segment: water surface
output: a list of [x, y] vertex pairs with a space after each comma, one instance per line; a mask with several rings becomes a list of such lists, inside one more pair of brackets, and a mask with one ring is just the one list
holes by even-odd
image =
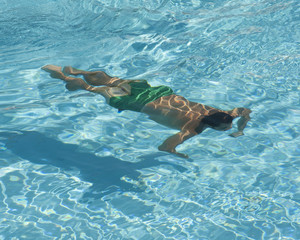
[[[94, 0], [30, 1], [0, 0], [0, 229], [0, 239], [198, 239], [300, 239], [299, 181], [300, 130], [299, 79], [299, 4], [297, 0], [221, 1], [138, 0], [100, 1]], [[231, 131], [219, 132], [208, 130], [184, 143], [177, 150], [190, 156], [189, 161], [157, 151], [157, 146], [174, 131], [157, 124], [141, 114], [125, 111], [120, 114], [105, 103], [102, 97], [81, 91], [69, 93], [59, 80], [52, 79], [39, 68], [45, 64], [68, 65], [87, 70], [105, 70], [109, 75], [132, 79], [147, 79], [153, 85], [167, 84], [177, 93], [191, 100], [227, 110], [237, 107], [252, 108], [252, 119], [245, 131], [245, 135], [235, 139], [228, 136]]]

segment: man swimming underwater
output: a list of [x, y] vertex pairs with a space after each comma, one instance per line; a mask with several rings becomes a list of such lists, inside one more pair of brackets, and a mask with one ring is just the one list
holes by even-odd
[[[175, 154], [181, 157], [187, 158], [188, 156], [182, 153], [177, 152], [175, 148], [186, 140], [194, 136], [199, 134], [207, 128], [223, 131], [229, 130], [232, 126], [232, 122], [234, 118], [240, 117], [237, 123], [238, 127], [238, 131], [229, 135], [235, 137], [243, 135], [243, 130], [250, 119], [251, 110], [246, 108], [235, 108], [229, 111], [225, 111], [210, 107], [199, 103], [191, 102], [181, 96], [174, 94], [172, 89], [166, 86], [151, 87], [146, 80], [125, 80], [114, 77], [111, 77], [104, 72], [100, 71], [92, 72], [79, 70], [69, 66], [62, 68], [58, 66], [51, 65], [47, 65], [41, 68], [50, 74], [51, 77], [66, 81], [66, 88], [71, 91], [79, 90], [80, 89], [85, 90], [102, 95], [110, 106], [118, 109], [119, 111], [128, 110], [145, 113], [153, 120], [168, 127], [180, 130], [178, 133], [166, 139], [157, 149]], [[84, 79], [68, 76], [70, 75], [83, 75]], [[104, 85], [103, 88], [98, 86]]]

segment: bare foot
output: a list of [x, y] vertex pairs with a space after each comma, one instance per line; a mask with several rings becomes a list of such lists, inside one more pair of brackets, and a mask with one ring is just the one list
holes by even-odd
[[66, 87], [69, 91], [73, 91], [81, 89], [86, 90], [89, 86], [83, 79], [79, 78], [68, 77], [64, 80], [68, 83], [66, 83]]
[[41, 68], [45, 71], [51, 74], [49, 75], [53, 78], [64, 80], [65, 80], [66, 76], [62, 73], [61, 68], [60, 66], [51, 65], [47, 65]]
[[83, 75], [85, 80], [90, 84], [95, 86], [108, 85], [110, 84], [110, 81], [112, 78], [104, 72], [102, 71], [95, 71], [93, 72], [89, 71], [85, 71], [74, 68], [71, 66], [65, 66], [62, 71], [64, 73], [62, 74], [71, 75]]
[[81, 89], [87, 89], [89, 86], [83, 79], [66, 76], [64, 74], [62, 71], [61, 67], [53, 65], [47, 65], [41, 68], [47, 72], [49, 72], [51, 77], [63, 80], [66, 82], [66, 87], [69, 91], [73, 91]]
[[70, 75], [74, 75], [85, 74], [85, 71], [84, 71], [77, 69], [74, 68], [70, 66], [65, 66], [62, 71], [64, 74]]

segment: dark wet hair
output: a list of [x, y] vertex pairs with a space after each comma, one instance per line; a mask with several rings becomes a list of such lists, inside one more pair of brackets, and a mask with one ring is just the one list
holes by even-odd
[[223, 123], [226, 124], [232, 123], [233, 119], [234, 118], [230, 115], [226, 113], [222, 112], [217, 112], [215, 113], [204, 117], [201, 122], [208, 125], [212, 127], [217, 127], [221, 124]]

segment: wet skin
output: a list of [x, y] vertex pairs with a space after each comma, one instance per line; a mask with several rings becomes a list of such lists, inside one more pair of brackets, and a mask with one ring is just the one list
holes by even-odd
[[[192, 137], [199, 134], [207, 128], [209, 127], [220, 131], [224, 131], [228, 130], [232, 127], [232, 123], [222, 123], [217, 126], [213, 127], [202, 122], [203, 118], [219, 112], [225, 113], [231, 116], [233, 119], [239, 117], [238, 126], [238, 131], [229, 135], [235, 137], [243, 135], [243, 131], [247, 123], [250, 119], [251, 110], [246, 108], [235, 108], [229, 111], [225, 111], [198, 103], [189, 101], [183, 97], [178, 95], [173, 94], [171, 95], [161, 97], [147, 104], [142, 108], [141, 112], [148, 115], [151, 120], [171, 128], [179, 130], [179, 132], [166, 139], [158, 148], [160, 150], [175, 154], [181, 157], [187, 158], [188, 156], [175, 150], [177, 146]], [[130, 95], [131, 86], [127, 83], [140, 80], [125, 80], [114, 77], [111, 77], [102, 71], [92, 72], [79, 70], [68, 66], [62, 69], [61, 67], [52, 65], [45, 65], [42, 69], [50, 73], [51, 77], [63, 80], [66, 82], [66, 88], [71, 91], [77, 90], [81, 89], [100, 94], [104, 97], [108, 104], [111, 97]], [[68, 76], [70, 75], [83, 75], [84, 79]], [[103, 85], [106, 87], [97, 87]]]

